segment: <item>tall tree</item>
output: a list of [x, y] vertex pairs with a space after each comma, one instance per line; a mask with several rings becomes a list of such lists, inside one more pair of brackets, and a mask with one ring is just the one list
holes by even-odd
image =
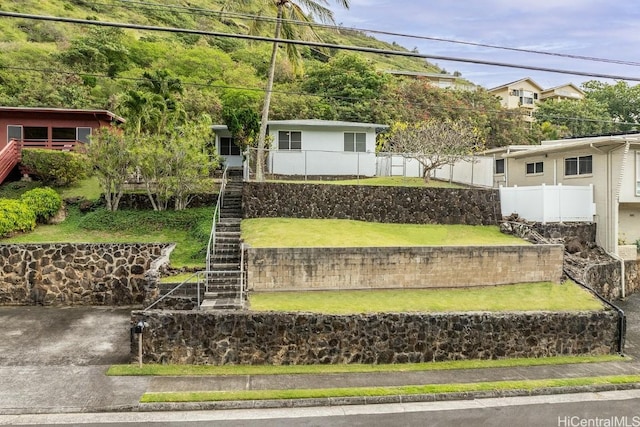
[[605, 104], [599, 102], [594, 99], [586, 99], [582, 100], [565, 100], [549, 101], [539, 104], [538, 108], [535, 114], [536, 120], [539, 124], [549, 123], [557, 128], [559, 135], [566, 136], [577, 137], [591, 135], [602, 134], [611, 131], [614, 125]]
[[[262, 0], [266, 6], [276, 11], [276, 24], [274, 34], [275, 41], [273, 43], [266, 88], [264, 101], [261, 116], [261, 124], [258, 139], [257, 154], [256, 177], [258, 181], [264, 181], [263, 162], [270, 105], [273, 87], [279, 41], [282, 34], [288, 40], [298, 39], [305, 35], [300, 29], [305, 27], [310, 34], [315, 35], [311, 26], [301, 27], [297, 26], [297, 21], [304, 23], [311, 23], [315, 18], [325, 23], [334, 23], [333, 14], [325, 5], [329, 5], [328, 0]], [[286, 47], [287, 54], [290, 59], [300, 58], [295, 45], [288, 43]], [[349, 0], [335, 0], [338, 4], [346, 8], [349, 8]]]
[[616, 123], [616, 130], [621, 131], [627, 131], [638, 128], [638, 124], [640, 124], [640, 86], [629, 86], [627, 82], [623, 81], [619, 81], [612, 85], [608, 83], [593, 80], [584, 83], [582, 86], [586, 94], [586, 99], [598, 102], [606, 106], [607, 111]]
[[339, 53], [325, 64], [321, 63], [309, 69], [302, 84], [303, 89], [307, 92], [319, 95], [327, 99], [332, 107], [332, 116], [321, 118], [365, 122], [381, 122], [385, 121], [381, 110], [387, 109], [377, 107], [377, 101], [388, 81], [388, 75], [378, 72], [364, 57], [351, 53]]
[[105, 196], [106, 206], [107, 210], [112, 211], [117, 211], [120, 200], [123, 194], [125, 182], [133, 171], [135, 166], [135, 161], [133, 151], [133, 139], [124, 134], [121, 130], [113, 127], [104, 127], [95, 131], [91, 137], [91, 144], [88, 145], [88, 156], [95, 171]]

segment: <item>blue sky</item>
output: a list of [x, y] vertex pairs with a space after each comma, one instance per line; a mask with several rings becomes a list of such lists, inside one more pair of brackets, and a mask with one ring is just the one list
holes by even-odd
[[[337, 23], [346, 27], [363, 28], [517, 48], [626, 61], [640, 62], [640, 5], [632, 1], [612, 0], [532, 0], [525, 2], [510, 0], [443, 0], [421, 1], [399, 0], [351, 0], [349, 10], [340, 9], [335, 2], [330, 2]], [[504, 63], [640, 78], [640, 66], [606, 63], [494, 49], [443, 42], [372, 34], [379, 39], [396, 42], [409, 49], [417, 48], [421, 54], [485, 60]], [[578, 85], [593, 78], [587, 77], [438, 60], [429, 60], [452, 73], [458, 70], [467, 79], [488, 89], [525, 77], [530, 77], [546, 89], [569, 82]]]

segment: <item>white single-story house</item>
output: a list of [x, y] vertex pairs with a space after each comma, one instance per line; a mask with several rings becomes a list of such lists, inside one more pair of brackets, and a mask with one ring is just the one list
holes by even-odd
[[[589, 137], [547, 141], [543, 141], [541, 145], [503, 147], [483, 153], [494, 157], [494, 182], [505, 187], [556, 186], [591, 187], [595, 206], [593, 220], [597, 225], [597, 243], [610, 253], [619, 254], [619, 247], [634, 245], [640, 238], [640, 133], [632, 134]], [[562, 203], [558, 199], [555, 204]]]
[[[266, 172], [279, 175], [324, 176], [376, 176], [376, 135], [389, 126], [380, 124], [308, 119], [310, 120], [272, 120], [268, 122], [268, 134], [271, 144], [266, 157]], [[231, 134], [225, 125], [214, 125], [216, 150], [229, 166], [243, 166], [244, 157], [233, 141]]]

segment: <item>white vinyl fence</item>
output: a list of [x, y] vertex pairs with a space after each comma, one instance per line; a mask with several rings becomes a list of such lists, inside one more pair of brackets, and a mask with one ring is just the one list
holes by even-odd
[[544, 185], [539, 186], [511, 187], [500, 187], [500, 194], [501, 212], [504, 217], [515, 213], [525, 220], [545, 223], [550, 222], [565, 222], [592, 221], [595, 214], [595, 204], [593, 200], [593, 186], [566, 186], [560, 185], [550, 186]]

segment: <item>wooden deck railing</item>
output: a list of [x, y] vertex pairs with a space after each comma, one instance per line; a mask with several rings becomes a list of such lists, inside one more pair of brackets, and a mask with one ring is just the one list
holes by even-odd
[[0, 185], [18, 163], [20, 159], [20, 150], [17, 141], [11, 140], [0, 152]]

